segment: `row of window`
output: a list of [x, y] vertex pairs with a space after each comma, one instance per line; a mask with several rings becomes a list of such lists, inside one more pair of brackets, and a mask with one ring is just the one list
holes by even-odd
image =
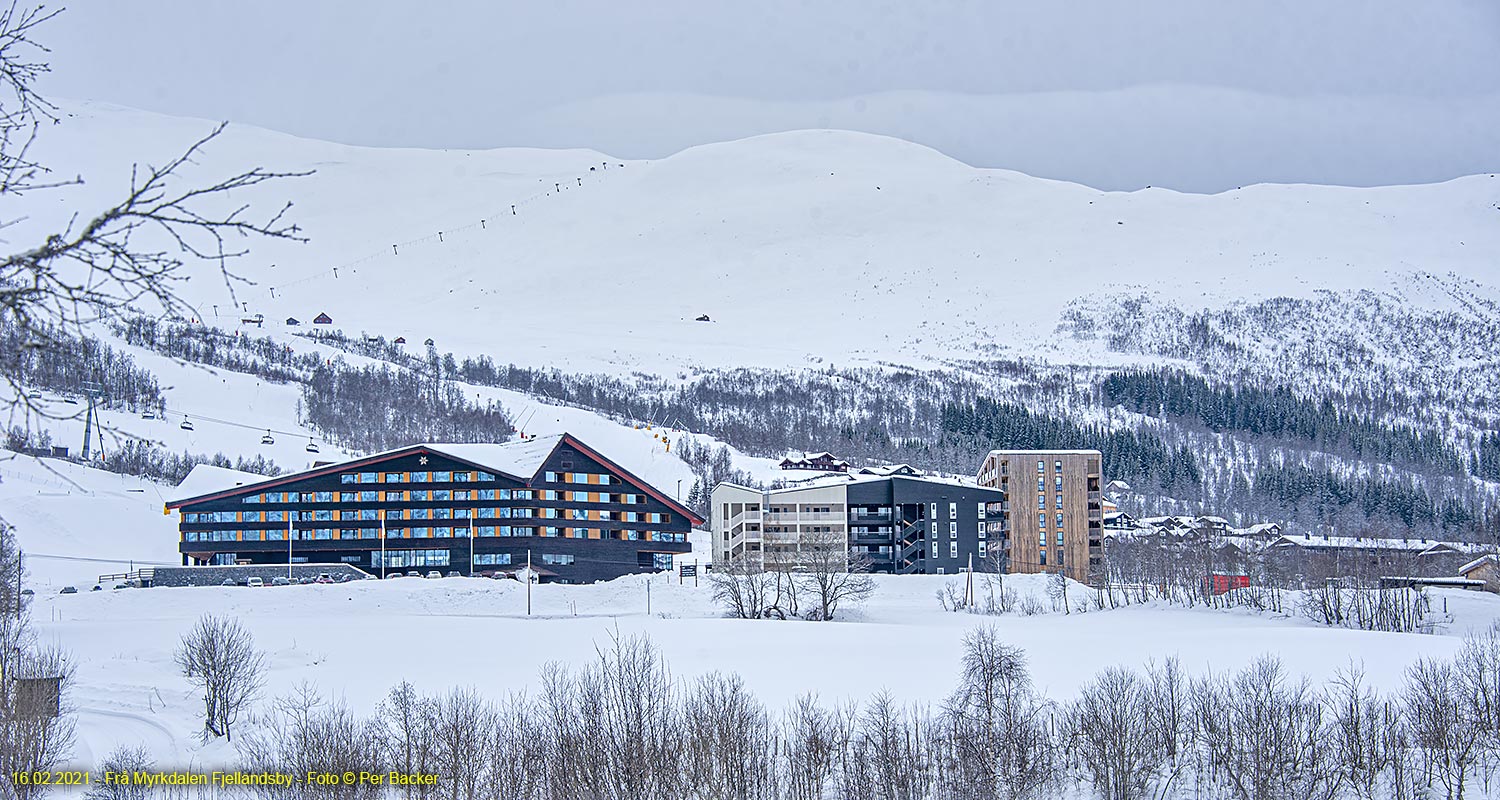
[[[605, 530], [596, 528], [554, 527], [473, 526], [473, 536], [478, 538], [499, 537], [528, 537], [533, 536], [563, 538], [609, 539], [631, 541], [686, 542], [688, 537], [682, 532], [627, 530]], [[187, 531], [182, 534], [183, 542], [286, 541], [286, 531], [278, 529], [266, 530], [242, 530]], [[387, 528], [385, 534], [387, 539], [434, 538], [468, 538], [471, 529], [465, 526], [422, 526], [413, 527]], [[317, 528], [296, 530], [294, 539], [306, 541], [327, 540], [377, 540], [381, 534], [378, 528], [340, 529]]]
[[571, 483], [597, 485], [610, 485], [617, 482], [610, 474], [572, 472], [565, 472], [561, 473], [548, 471], [544, 473], [544, 480], [549, 483]]
[[343, 473], [340, 477], [341, 484], [404, 483], [443, 483], [479, 481], [484, 482], [496, 481], [496, 475], [483, 471], [413, 471], [411, 472], [371, 472]]
[[390, 550], [383, 553], [376, 551], [371, 554], [371, 566], [377, 568], [383, 566], [389, 568], [412, 567], [441, 567], [450, 565], [450, 551], [446, 549], [423, 549], [419, 550]]
[[530, 500], [534, 498], [533, 490], [526, 489], [493, 489], [459, 490], [442, 489], [438, 490], [380, 490], [297, 492], [273, 492], [247, 496], [242, 499], [242, 503], [247, 504], [329, 503], [336, 502], [383, 502], [495, 500]]
[[[1063, 478], [1060, 474], [1055, 477], [1054, 486], [1057, 491], [1061, 491], [1063, 487]], [[1045, 491], [1045, 486], [1046, 482], [1044, 477], [1039, 476], [1037, 479], [1037, 491], [1041, 492]]]
[[[1044, 513], [1038, 515], [1038, 528], [1044, 530], [1047, 526], [1047, 515]], [[1064, 526], [1064, 514], [1060, 512], [1055, 515], [1056, 527], [1060, 529]]]
[[544, 518], [592, 521], [642, 522], [667, 525], [672, 521], [670, 512], [609, 511], [596, 509], [562, 509], [548, 508], [484, 507], [479, 509], [459, 508], [356, 509], [336, 509], [192, 512], [183, 512], [182, 523], [196, 524], [242, 522], [283, 522], [293, 519], [305, 521], [354, 521], [448, 519], [468, 519], [472, 516], [479, 519]]
[[[956, 538], [958, 534], [958, 522], [948, 522], [948, 532], [950, 538]], [[978, 537], [982, 538], [987, 537], [987, 526], [983, 521], [977, 524]], [[934, 522], [930, 529], [931, 536], [938, 536], [941, 532], [941, 522]]]
[[[1064, 543], [1064, 531], [1060, 529], [1057, 529], [1055, 538], [1057, 546], [1062, 546]], [[1045, 531], [1039, 532], [1039, 545], [1043, 547], [1047, 546], [1047, 535]]]

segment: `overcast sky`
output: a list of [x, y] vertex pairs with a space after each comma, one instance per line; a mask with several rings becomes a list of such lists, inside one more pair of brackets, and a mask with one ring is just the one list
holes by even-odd
[[[515, 3], [488, 0], [323, 2], [302, 0], [76, 0], [41, 36], [55, 51], [46, 89], [61, 97], [107, 101], [159, 112], [230, 120], [343, 143], [418, 147], [590, 146], [626, 157], [659, 157], [694, 143], [791, 127], [853, 127], [916, 139], [976, 165], [1008, 167], [1120, 189], [1136, 181], [1205, 191], [1263, 179], [1359, 183], [1411, 182], [1500, 169], [1500, 4], [1491, 0], [1203, 2], [1199, 0], [1103, 0], [1074, 2], [770, 0], [748, 2], [573, 0]], [[1238, 127], [1244, 140], [1199, 153], [1184, 167], [1174, 155], [1217, 127]]]

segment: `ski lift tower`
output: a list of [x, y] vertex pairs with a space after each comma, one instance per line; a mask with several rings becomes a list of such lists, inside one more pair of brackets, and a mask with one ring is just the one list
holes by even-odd
[[99, 425], [99, 451], [103, 450], [102, 426], [97, 420], [97, 413], [96, 409], [98, 401], [106, 397], [106, 393], [102, 384], [95, 382], [83, 382], [82, 386], [88, 403], [86, 413], [84, 438], [82, 448], [82, 457], [84, 461], [88, 461], [90, 454], [90, 442], [94, 427]]

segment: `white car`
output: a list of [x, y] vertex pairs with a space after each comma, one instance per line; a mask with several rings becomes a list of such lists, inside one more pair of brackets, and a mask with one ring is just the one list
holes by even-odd
[[265, 585], [263, 578], [256, 576], [248, 578], [246, 585], [253, 588], [262, 587]]

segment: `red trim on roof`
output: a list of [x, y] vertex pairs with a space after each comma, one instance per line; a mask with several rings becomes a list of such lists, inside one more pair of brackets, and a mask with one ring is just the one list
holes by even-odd
[[559, 443], [567, 442], [580, 451], [609, 467], [634, 486], [672, 508], [690, 520], [693, 525], [703, 525], [706, 520], [678, 502], [662, 494], [614, 462], [585, 445], [570, 434], [564, 433]]

